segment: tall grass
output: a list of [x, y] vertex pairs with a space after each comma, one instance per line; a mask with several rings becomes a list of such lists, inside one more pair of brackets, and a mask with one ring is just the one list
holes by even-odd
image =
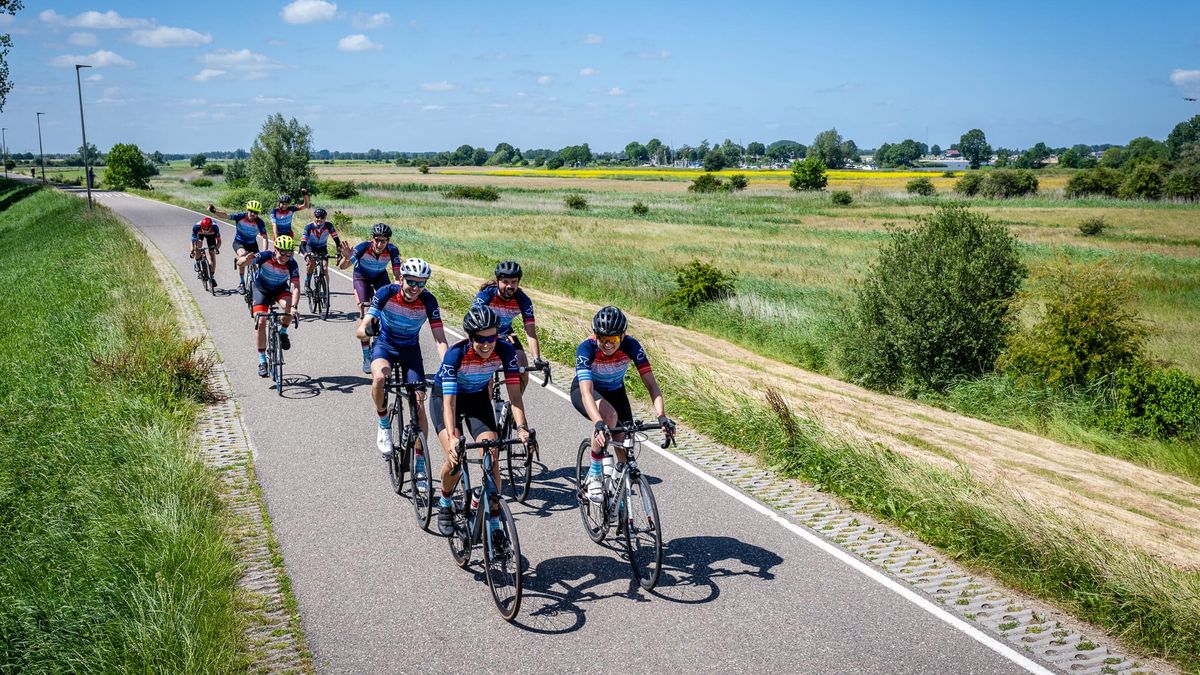
[[101, 209], [89, 213], [81, 200], [45, 189], [27, 193], [12, 183], [0, 183], [0, 285], [5, 291], [4, 311], [0, 313], [0, 554], [0, 670], [16, 672], [226, 672], [245, 668], [240, 623], [235, 604], [237, 563], [232, 543], [225, 538], [217, 482], [192, 449], [190, 435], [198, 401], [206, 396], [206, 365], [195, 357], [196, 344], [183, 340], [144, 253], [121, 223]]

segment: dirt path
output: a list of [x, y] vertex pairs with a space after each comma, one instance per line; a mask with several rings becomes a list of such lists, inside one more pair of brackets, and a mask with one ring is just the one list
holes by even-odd
[[[877, 442], [895, 451], [949, 469], [963, 464], [977, 478], [1000, 481], [1031, 501], [1070, 515], [1082, 524], [1177, 566], [1200, 570], [1200, 486], [1128, 462], [897, 397], [884, 395], [766, 358], [724, 340], [644, 318], [635, 318], [636, 334], [658, 355], [670, 354], [673, 366], [702, 368], [742, 392], [758, 395], [768, 386], [778, 389], [795, 409], [807, 411], [833, 433], [842, 437]], [[526, 289], [541, 313], [578, 323], [582, 336], [595, 307], [589, 303]], [[451, 283], [477, 289], [480, 279], [438, 267], [438, 274]]]

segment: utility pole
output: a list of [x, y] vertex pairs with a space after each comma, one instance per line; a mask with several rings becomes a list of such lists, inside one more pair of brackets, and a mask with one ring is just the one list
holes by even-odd
[[81, 127], [83, 142], [83, 149], [82, 156], [84, 167], [84, 180], [87, 190], [89, 209], [93, 208], [91, 176], [88, 154], [88, 144], [86, 138], [86, 131], [84, 121], [84, 117], [80, 79], [80, 69], [92, 67], [89, 65], [75, 64], [77, 79], [77, 88], [79, 99]]
[[43, 183], [45, 183], [44, 165], [44, 155], [42, 143], [42, 137], [40, 123], [40, 117], [46, 113], [41, 112], [36, 112], [37, 119], [39, 146], [39, 161], [41, 168], [41, 178]]
[[8, 177], [8, 171], [7, 169], [8, 157], [6, 141], [6, 128], [0, 128], [0, 146], [3, 150], [4, 162], [4, 176], [6, 180]]

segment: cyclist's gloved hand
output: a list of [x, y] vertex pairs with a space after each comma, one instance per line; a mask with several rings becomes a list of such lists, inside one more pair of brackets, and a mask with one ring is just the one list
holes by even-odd
[[610, 432], [608, 424], [602, 420], [595, 423], [595, 432], [598, 434], [606, 435]]
[[664, 430], [672, 431], [673, 433], [675, 427], [675, 423], [666, 416], [662, 415], [658, 417], [658, 422]]
[[367, 325], [364, 330], [364, 332], [367, 336], [372, 337], [379, 335], [379, 323], [377, 319], [372, 318], [372, 319]]

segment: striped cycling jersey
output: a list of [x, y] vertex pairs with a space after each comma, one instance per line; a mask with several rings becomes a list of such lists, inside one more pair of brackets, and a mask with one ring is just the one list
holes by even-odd
[[592, 381], [595, 389], [606, 392], [615, 390], [624, 386], [624, 376], [631, 362], [635, 365], [639, 373], [644, 374], [651, 371], [651, 365], [640, 343], [630, 336], [624, 336], [618, 349], [610, 356], [605, 355], [594, 338], [588, 338], [579, 344], [576, 351], [576, 375], [579, 381]]
[[390, 284], [378, 290], [372, 299], [368, 315], [379, 319], [381, 325], [379, 338], [394, 347], [417, 346], [421, 327], [428, 320], [430, 328], [440, 328], [442, 324], [439, 307], [436, 298], [429, 291], [424, 290], [411, 302], [405, 301], [400, 284]]
[[338, 233], [332, 223], [326, 222], [319, 225], [315, 223], [310, 223], [305, 226], [303, 236], [305, 240], [310, 246], [317, 247], [325, 247], [330, 236], [337, 237]]
[[489, 285], [478, 292], [473, 302], [473, 307], [489, 306], [500, 318], [499, 335], [505, 336], [515, 331], [514, 321], [519, 315], [526, 326], [532, 326], [535, 322], [533, 304], [526, 294], [522, 290], [518, 289], [511, 300], [505, 300], [501, 295], [497, 286]]
[[372, 241], [366, 241], [357, 245], [352, 252], [351, 261], [354, 266], [354, 276], [369, 279], [387, 278], [387, 270], [389, 263], [392, 268], [395, 278], [401, 278], [400, 269], [401, 262], [398, 248], [389, 241], [382, 254], [376, 254], [373, 249]]
[[290, 205], [283, 208], [272, 208], [269, 215], [272, 222], [275, 228], [276, 236], [282, 235], [293, 236], [292, 222], [293, 218], [293, 214], [301, 209], [295, 205]]
[[518, 371], [519, 365], [514, 347], [506, 342], [496, 341], [494, 350], [485, 359], [478, 355], [469, 339], [464, 339], [451, 347], [446, 353], [434, 381], [445, 395], [471, 394], [485, 391], [488, 383], [497, 371], [504, 369], [506, 384], [519, 384], [520, 380]]
[[211, 237], [220, 238], [220, 232], [219, 227], [215, 221], [210, 226], [206, 228], [199, 222], [195, 223], [192, 228], [192, 242], [198, 241], [202, 237]]
[[264, 291], [279, 291], [285, 289], [290, 284], [299, 285], [299, 273], [298, 266], [294, 258], [290, 258], [285, 265], [276, 260], [275, 251], [267, 251], [256, 254], [253, 260], [254, 264], [258, 266], [258, 272], [256, 278], [256, 285]]
[[232, 214], [229, 217], [236, 227], [235, 242], [254, 243], [257, 235], [267, 236], [266, 226], [265, 222], [261, 218], [256, 216], [252, 221], [247, 212]]

